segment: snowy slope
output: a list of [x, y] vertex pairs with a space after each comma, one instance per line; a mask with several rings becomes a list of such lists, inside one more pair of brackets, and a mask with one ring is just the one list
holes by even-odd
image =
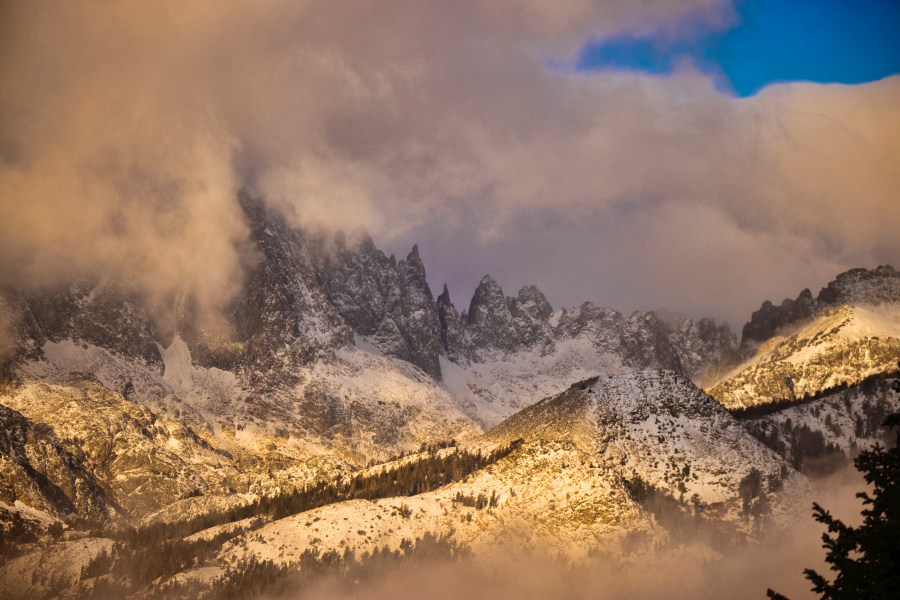
[[0, 403], [20, 411], [30, 421], [50, 428], [65, 449], [84, 462], [116, 501], [139, 517], [194, 493], [219, 494], [225, 491], [256, 492], [292, 486], [346, 467], [347, 461], [359, 464], [416, 449], [424, 442], [470, 438], [481, 432], [446, 391], [410, 363], [348, 348], [295, 370], [295, 386], [260, 396], [237, 373], [195, 365], [187, 346], [177, 335], [168, 347], [159, 346], [163, 372], [156, 367], [86, 343], [46, 341], [42, 348], [43, 360], [26, 361], [18, 370], [21, 383], [0, 393]]
[[792, 400], [815, 395], [836, 387], [857, 385], [869, 377], [897, 372], [900, 358], [900, 303], [885, 303], [878, 305], [848, 305], [826, 308], [812, 320], [797, 325], [790, 330], [763, 343], [752, 357], [709, 388], [709, 393], [728, 408], [741, 408], [781, 400]]
[[113, 540], [102, 538], [88, 538], [81, 540], [64, 541], [42, 551], [34, 551], [0, 565], [0, 588], [11, 598], [42, 598], [49, 597], [76, 600], [84, 595], [80, 591], [76, 592], [75, 584], [79, 582], [82, 568], [101, 552], [109, 552], [114, 544]]
[[561, 392], [574, 381], [582, 380], [597, 373], [623, 374], [630, 370], [617, 355], [599, 352], [591, 341], [582, 338], [559, 341], [549, 352], [542, 348], [532, 348], [512, 354], [498, 354], [493, 358], [460, 366], [442, 357], [443, 384], [453, 396], [464, 402], [468, 413], [489, 428], [544, 397]]
[[[360, 553], [384, 547], [398, 549], [403, 539], [415, 539], [427, 532], [448, 534], [487, 561], [512, 549], [532, 548], [577, 561], [596, 550], [620, 557], [625, 537], [641, 532], [646, 536], [643, 552], [666, 541], [677, 542], [653, 513], [641, 505], [635, 491], [638, 480], [656, 489], [692, 518], [693, 524], [704, 523], [738, 538], [750, 535], [764, 522], [781, 523], [793, 518], [809, 488], [805, 478], [745, 431], [729, 413], [685, 379], [671, 372], [651, 371], [631, 375], [593, 378], [523, 410], [468, 446], [487, 450], [520, 438], [525, 442], [508, 456], [469, 477], [437, 490], [411, 497], [338, 503], [282, 519], [234, 539], [220, 553], [220, 568], [249, 556], [290, 565], [305, 551], [351, 550]], [[453, 502], [458, 493], [469, 497], [497, 495], [496, 507], [479, 509]], [[760, 495], [744, 503], [741, 490], [754, 469], [760, 473]]]
[[886, 445], [892, 443], [891, 437], [882, 425], [886, 416], [900, 411], [900, 395], [892, 387], [894, 379], [870, 380], [862, 385], [830, 393], [814, 401], [783, 409], [773, 413], [743, 420], [742, 424], [750, 433], [777, 452], [797, 468], [815, 475], [826, 474], [846, 465], [860, 451], [879, 443]]
[[587, 380], [558, 396], [546, 399], [514, 416], [490, 432], [487, 438], [499, 440], [531, 435], [540, 439], [572, 439], [581, 447], [618, 466], [623, 477], [634, 476], [675, 496], [691, 497], [696, 493], [701, 503], [722, 504], [733, 517], [739, 483], [754, 467], [770, 480], [783, 482], [786, 497], [792, 497], [805, 488], [805, 481], [798, 473], [783, 470], [784, 461], [749, 435], [729, 413], [685, 378], [674, 373], [658, 370], [619, 376], [602, 376]]

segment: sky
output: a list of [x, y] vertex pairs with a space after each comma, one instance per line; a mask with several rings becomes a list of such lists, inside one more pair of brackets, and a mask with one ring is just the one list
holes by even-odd
[[694, 316], [725, 318], [738, 328], [764, 300], [796, 296], [805, 286], [816, 290], [844, 269], [900, 262], [900, 201], [900, 87], [896, 3], [864, 1], [858, 3], [691, 0], [601, 1], [494, 0], [355, 2], [273, 0], [181, 3], [75, 0], [63, 3], [1, 3], [0, 14], [0, 285], [41, 287], [95, 274], [116, 276], [165, 302], [173, 293], [188, 292], [213, 309], [235, 292], [252, 249], [234, 191], [246, 186], [306, 229], [367, 230], [379, 246], [402, 257], [417, 242], [433, 289], [447, 282], [456, 306], [465, 309], [480, 278], [489, 272], [511, 296], [523, 285], [538, 284], [556, 308], [589, 301], [623, 310], [665, 308]]
[[720, 91], [742, 97], [751, 96], [770, 84], [795, 81], [854, 84], [871, 82], [900, 72], [900, 4], [894, 0], [861, 0], [854, 2], [839, 0], [744, 0], [733, 4], [731, 17], [715, 22], [701, 15], [688, 14], [663, 28], [644, 33], [623, 33], [589, 41], [579, 52], [576, 64], [577, 70], [627, 69], [663, 75], [671, 75], [682, 61], [687, 61], [712, 78]]

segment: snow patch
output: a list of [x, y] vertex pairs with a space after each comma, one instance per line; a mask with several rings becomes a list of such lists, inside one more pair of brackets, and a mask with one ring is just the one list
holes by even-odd
[[177, 394], [188, 394], [193, 388], [193, 369], [190, 351], [187, 345], [179, 336], [175, 335], [169, 347], [165, 348], [159, 344], [156, 344], [164, 363], [164, 370], [163, 379]]

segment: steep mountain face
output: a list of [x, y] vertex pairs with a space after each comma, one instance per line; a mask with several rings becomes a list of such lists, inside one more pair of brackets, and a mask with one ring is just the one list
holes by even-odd
[[33, 423], [19, 412], [0, 404], [0, 503], [4, 513], [15, 507], [27, 507], [47, 520], [75, 515], [98, 522], [103, 521], [115, 514], [115, 505], [107, 497], [106, 492], [79, 458], [66, 450], [49, 427]]
[[436, 379], [440, 379], [441, 373], [438, 357], [440, 349], [440, 325], [436, 303], [426, 280], [424, 266], [415, 245], [405, 260], [398, 262], [392, 257], [387, 258], [367, 236], [355, 245], [349, 246], [342, 234], [333, 240], [320, 236], [310, 248], [317, 280], [334, 308], [357, 335], [363, 336], [382, 353], [411, 362]]
[[[127, 401], [120, 395], [90, 381], [77, 381], [67, 385], [27, 384], [3, 398], [4, 402], [53, 437], [58, 445], [73, 457], [84, 473], [92, 474], [85, 482], [96, 480], [94, 489], [131, 514], [144, 514], [172, 501], [189, 495], [227, 490], [237, 471], [228, 456], [217, 452], [187, 426], [159, 417], [146, 407]], [[93, 515], [80, 509], [77, 514], [86, 517]]]
[[813, 318], [829, 307], [845, 305], [876, 305], [897, 303], [900, 298], [900, 273], [887, 264], [871, 270], [860, 268], [851, 270], [839, 275], [814, 297], [809, 289], [804, 289], [795, 300], [785, 299], [779, 307], [767, 300], [745, 325], [742, 332], [742, 346], [751, 348], [756, 344], [763, 342], [773, 337], [783, 329]]
[[[233, 302], [231, 314], [237, 345], [244, 351], [237, 357], [237, 363], [256, 388], [269, 389], [296, 383], [295, 369], [311, 363], [335, 349], [352, 346], [352, 332], [331, 308], [316, 281], [308, 257], [305, 240], [300, 232], [290, 228], [281, 216], [266, 207], [264, 203], [242, 192], [239, 197], [259, 253], [256, 263], [251, 266], [242, 293]], [[209, 345], [201, 332], [195, 345], [191, 336], [185, 338], [189, 345], [203, 348]]]
[[757, 348], [756, 353], [709, 389], [709, 393], [726, 407], [740, 408], [780, 401], [795, 401], [819, 395], [831, 389], [859, 385], [869, 377], [897, 373], [900, 354], [900, 303], [884, 303], [879, 305], [835, 306], [824, 308], [812, 319], [781, 335], [771, 338]]

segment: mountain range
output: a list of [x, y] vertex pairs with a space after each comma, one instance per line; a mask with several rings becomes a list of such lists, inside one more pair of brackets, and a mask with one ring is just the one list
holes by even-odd
[[[436, 538], [490, 560], [503, 540], [578, 562], [598, 552], [623, 559], [684, 542], [685, 531], [703, 530], [705, 543], [718, 553], [755, 540], [764, 527], [788, 523], [806, 508], [812, 482], [879, 440], [882, 417], [900, 407], [890, 387], [900, 368], [900, 273], [887, 266], [841, 273], [815, 297], [807, 290], [777, 306], [767, 301], [752, 315], [739, 338], [726, 325], [639, 311], [626, 315], [587, 302], [575, 308], [554, 308], [534, 285], [508, 296], [491, 276], [483, 277], [464, 311], [456, 308], [446, 284], [435, 298], [416, 246], [401, 261], [380, 251], [369, 237], [297, 230], [263, 201], [241, 191], [239, 199], [254, 245], [240, 290], [211, 315], [186, 293], [159, 301], [114, 278], [74, 282], [54, 289], [0, 289], [0, 460], [1, 589], [10, 597], [100, 597], [112, 585], [124, 596], [202, 595], [254, 568], [295, 568], [302, 558], [344, 553], [410, 552], [416, 541]], [[162, 543], [173, 559], [153, 570]], [[139, 575], [123, 569], [137, 557], [145, 563]]]

